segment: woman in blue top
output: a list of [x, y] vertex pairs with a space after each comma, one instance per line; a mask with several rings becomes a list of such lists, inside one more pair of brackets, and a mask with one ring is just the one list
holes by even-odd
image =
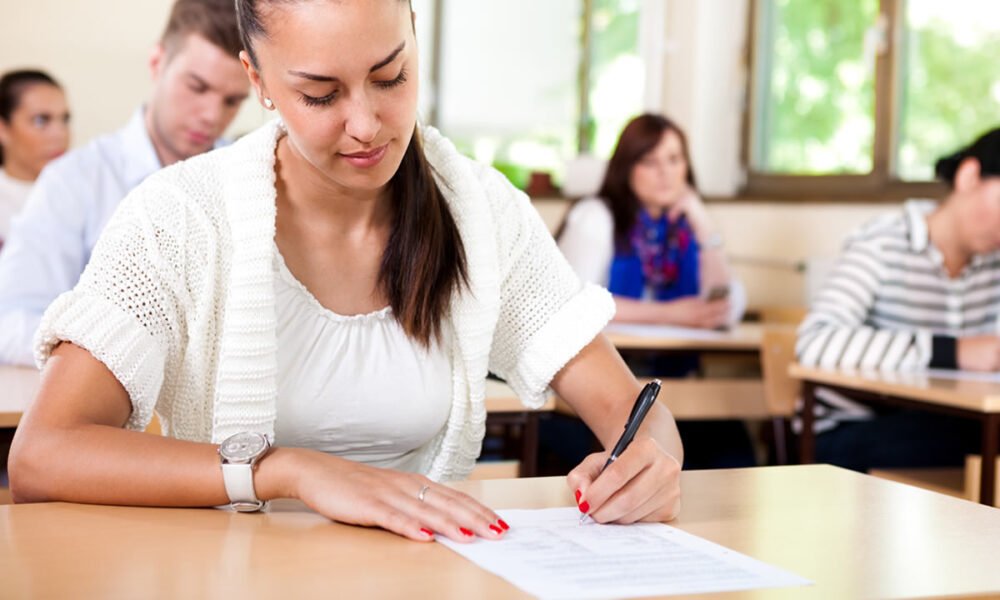
[[645, 114], [633, 119], [623, 130], [596, 198], [585, 198], [573, 206], [558, 236], [560, 249], [581, 278], [607, 287], [616, 298], [616, 321], [676, 325], [704, 328], [724, 327], [739, 319], [745, 305], [742, 290], [732, 285], [721, 238], [698, 195], [684, 132], [674, 123], [661, 115]]
[[[660, 115], [644, 114], [631, 120], [622, 131], [597, 197], [582, 199], [573, 206], [557, 236], [560, 248], [581, 279], [608, 287], [616, 302], [615, 322], [662, 324], [711, 329], [724, 327], [739, 321], [745, 307], [745, 293], [737, 281], [732, 280], [722, 246], [722, 240], [698, 194], [685, 135], [676, 123]], [[752, 444], [743, 424], [739, 421], [685, 422], [677, 423], [686, 447], [686, 469], [754, 465]], [[684, 377], [699, 368], [698, 354], [623, 354], [635, 374], [665, 377]], [[588, 451], [589, 434], [575, 423], [547, 422], [542, 451], [549, 439], [558, 439], [560, 447], [550, 449], [565, 468]]]

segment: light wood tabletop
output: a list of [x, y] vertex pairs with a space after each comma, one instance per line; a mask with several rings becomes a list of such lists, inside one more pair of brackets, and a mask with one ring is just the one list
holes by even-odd
[[936, 378], [924, 372], [889, 372], [818, 368], [794, 364], [789, 367], [789, 375], [798, 379], [831, 386], [890, 396], [902, 396], [915, 400], [929, 402], [944, 406], [987, 413], [1000, 413], [1000, 382], [981, 380]]
[[[212, 509], [175, 509], [104, 507], [56, 503], [0, 507], [0, 579], [5, 597], [135, 598], [273, 598], [354, 597], [513, 598], [525, 596], [517, 589], [439, 545], [411, 542], [382, 531], [334, 524], [293, 502], [275, 502], [269, 514], [234, 514]], [[815, 581], [811, 587], [726, 594], [726, 598], [877, 598], [985, 594], [1000, 591], [1000, 571], [995, 560], [1000, 549], [1000, 510], [823, 465], [683, 472], [684, 509], [674, 526]], [[572, 506], [572, 495], [561, 478], [461, 482], [454, 485], [497, 509]]]
[[728, 331], [710, 331], [677, 327], [611, 324], [603, 332], [618, 349], [639, 350], [704, 351], [723, 351], [756, 352], [760, 350], [763, 336], [763, 326], [759, 324], [740, 324]]
[[892, 372], [818, 368], [792, 364], [788, 371], [790, 376], [802, 381], [802, 433], [800, 437], [800, 463], [811, 463], [815, 458], [815, 434], [813, 428], [814, 409], [818, 387], [825, 386], [870, 402], [893, 404], [909, 408], [957, 415], [979, 421], [981, 426], [979, 497], [981, 503], [993, 507], [995, 501], [997, 456], [1000, 449], [1000, 382], [985, 379], [935, 376], [926, 372]]

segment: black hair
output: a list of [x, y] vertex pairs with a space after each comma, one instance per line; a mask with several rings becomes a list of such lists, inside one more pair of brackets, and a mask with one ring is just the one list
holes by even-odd
[[938, 160], [935, 166], [935, 173], [937, 178], [953, 187], [956, 174], [962, 162], [969, 158], [974, 158], [980, 164], [980, 176], [1000, 176], [1000, 128], [996, 128], [985, 133], [969, 146]]
[[[50, 85], [62, 89], [57, 81], [45, 72], [25, 69], [21, 70], [11, 71], [0, 77], [0, 119], [9, 125], [12, 116], [19, 106], [24, 94], [30, 87], [40, 84]], [[4, 163], [2, 146], [0, 146], [0, 166]]]

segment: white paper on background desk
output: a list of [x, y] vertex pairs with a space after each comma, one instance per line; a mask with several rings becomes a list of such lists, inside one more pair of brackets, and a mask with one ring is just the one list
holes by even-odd
[[605, 327], [604, 332], [647, 338], [671, 338], [683, 340], [719, 340], [731, 337], [731, 332], [663, 325], [620, 324], [616, 323]]
[[501, 541], [477, 540], [466, 545], [439, 537], [438, 541], [487, 570], [496, 574], [529, 593], [544, 598], [597, 598], [699, 593], [810, 585], [810, 581], [664, 524], [602, 525], [589, 521], [583, 525], [579, 524], [580, 513], [575, 507], [532, 510], [501, 510], [496, 512], [512, 527]]
[[942, 379], [966, 381], [976, 381], [1000, 383], [1000, 373], [994, 372], [980, 372], [966, 371], [947, 369], [929, 369], [924, 372], [928, 377]]

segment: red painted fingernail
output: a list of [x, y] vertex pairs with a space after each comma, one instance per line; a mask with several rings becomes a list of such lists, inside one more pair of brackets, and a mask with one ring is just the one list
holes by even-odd
[[464, 535], [468, 537], [470, 537], [474, 534], [471, 530], [461, 527], [460, 527], [460, 532]]
[[499, 524], [502, 529], [506, 531], [510, 529], [509, 525], [505, 523], [502, 519], [498, 519], [497, 523]]
[[579, 503], [582, 494], [580, 490], [576, 490], [575, 493], [575, 498], [578, 503]]
[[503, 532], [504, 531], [497, 526], [492, 524], [488, 527], [497, 534], [499, 535], [503, 533]]
[[588, 513], [590, 509], [589, 502], [585, 501], [579, 504], [579, 510], [583, 513]]
[[434, 535], [435, 534], [431, 531], [425, 528], [421, 528], [420, 531], [424, 533], [426, 535], [430, 537]]

